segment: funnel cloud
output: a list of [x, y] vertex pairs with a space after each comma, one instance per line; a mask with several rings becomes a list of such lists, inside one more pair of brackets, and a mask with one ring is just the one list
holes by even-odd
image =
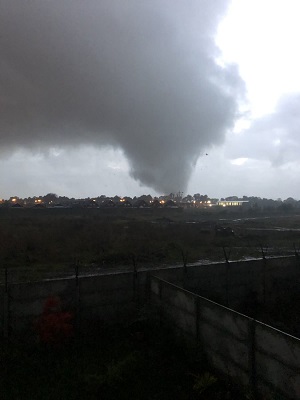
[[2, 0], [0, 7], [0, 46], [1, 50], [0, 71], [0, 157], [23, 148], [38, 152], [46, 152], [53, 147], [65, 149], [89, 145], [97, 147], [110, 146], [123, 151], [129, 163], [131, 176], [143, 184], [161, 192], [169, 193], [173, 191], [185, 190], [191, 173], [199, 157], [209, 147], [223, 142], [226, 132], [232, 127], [237, 116], [239, 100], [243, 97], [244, 85], [235, 66], [221, 66], [215, 62], [219, 55], [214, 39], [219, 22], [226, 12], [226, 0], [190, 0], [185, 2], [177, 0], [129, 0], [60, 0], [46, 1]]

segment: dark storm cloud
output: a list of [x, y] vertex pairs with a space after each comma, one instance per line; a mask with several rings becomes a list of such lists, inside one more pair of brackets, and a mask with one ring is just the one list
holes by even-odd
[[206, 147], [223, 141], [226, 130], [232, 126], [237, 110], [237, 101], [244, 88], [234, 67], [222, 68], [213, 61], [219, 55], [213, 40], [219, 20], [226, 11], [225, 0], [192, 0], [186, 1], [162, 0], [103, 0], [99, 1], [65, 0], [2, 0], [0, 4], [0, 47], [1, 51], [0, 72], [0, 143], [2, 154], [23, 147], [43, 151], [52, 146], [109, 145], [122, 148], [129, 160], [132, 176], [144, 184], [165, 192], [184, 189], [196, 160]]
[[300, 93], [295, 94], [289, 94], [282, 97], [279, 102], [274, 112], [268, 115], [262, 117], [254, 121], [249, 129], [245, 131], [234, 139], [230, 148], [228, 145], [229, 151], [229, 157], [234, 158], [245, 157], [259, 160], [270, 161], [274, 167], [280, 166], [290, 162], [299, 161], [300, 147]]

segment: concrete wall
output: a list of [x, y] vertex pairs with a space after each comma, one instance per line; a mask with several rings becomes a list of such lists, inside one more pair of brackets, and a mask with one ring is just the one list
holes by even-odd
[[152, 277], [150, 283], [152, 303], [159, 309], [160, 318], [169, 320], [185, 336], [196, 339], [200, 344], [209, 363], [216, 369], [222, 373], [228, 375], [240, 384], [251, 388], [255, 392], [268, 395], [279, 394], [284, 398], [296, 400], [300, 398], [300, 340], [209, 300], [192, 293], [157, 277]]
[[273, 392], [279, 394], [287, 398], [296, 399], [300, 399], [300, 341], [299, 339], [284, 333], [260, 322], [256, 321], [255, 326], [255, 344], [254, 344], [257, 387], [259, 391], [264, 393]]

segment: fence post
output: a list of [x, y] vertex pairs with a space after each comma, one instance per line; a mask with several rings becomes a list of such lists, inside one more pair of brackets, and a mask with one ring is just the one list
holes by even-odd
[[293, 243], [294, 251], [295, 256], [298, 261], [299, 261], [299, 257], [300, 259], [299, 254], [299, 249], [300, 251], [299, 247], [297, 248], [296, 249], [296, 245], [297, 244]]
[[76, 362], [77, 385], [77, 389], [76, 398], [79, 400], [80, 398], [80, 393], [81, 389], [80, 384], [80, 378], [83, 372], [83, 366], [81, 362], [80, 363], [82, 351], [81, 322], [80, 292], [79, 277], [79, 261], [75, 259], [75, 303], [76, 301], [75, 308], [75, 340]]
[[[263, 295], [263, 303], [265, 306], [266, 302], [266, 275], [267, 261], [264, 249], [262, 245], [260, 245], [262, 254], [263, 262]], [[267, 246], [266, 250], [268, 248]]]
[[187, 265], [188, 255], [188, 251], [184, 251], [182, 248], [181, 251], [182, 258], [183, 264], [184, 272], [186, 275], [187, 271]]
[[226, 297], [226, 306], [229, 307], [229, 270], [230, 266], [229, 259], [231, 251], [230, 250], [228, 255], [225, 248], [223, 245], [223, 250], [226, 263]]
[[255, 335], [256, 321], [255, 319], [250, 318], [248, 324], [248, 358], [249, 380], [249, 386], [252, 393], [254, 399], [258, 398], [257, 397], [256, 371], [256, 361], [255, 357], [256, 341]]
[[200, 336], [200, 329], [199, 325], [200, 321], [200, 300], [198, 296], [197, 296], [195, 300], [196, 317], [195, 319], [196, 327], [195, 331], [196, 335], [196, 340], [198, 343]]
[[159, 318], [160, 326], [164, 325], [163, 324], [163, 311], [162, 294], [162, 282], [160, 278], [159, 283]]
[[138, 288], [138, 281], [137, 262], [137, 258], [135, 254], [133, 254], [131, 255], [133, 266], [133, 300], [138, 306], [139, 301]]
[[10, 331], [9, 327], [10, 323], [10, 296], [9, 289], [8, 274], [8, 270], [6, 266], [5, 268], [5, 281], [4, 296], [4, 300], [3, 304], [4, 308], [4, 324], [3, 328], [4, 338], [7, 339], [8, 339], [10, 335]]
[[146, 274], [146, 284], [145, 288], [146, 292], [145, 295], [146, 303], [148, 306], [151, 302], [151, 276], [149, 270]]
[[79, 264], [78, 259], [75, 264], [75, 297], [76, 305], [75, 303], [76, 314], [76, 318], [75, 322], [76, 324], [75, 328], [77, 340], [78, 342], [79, 338], [81, 329], [80, 328], [80, 296], [79, 277]]
[[75, 263], [75, 275], [76, 283], [76, 287], [78, 286], [79, 270], [79, 264], [77, 260]]

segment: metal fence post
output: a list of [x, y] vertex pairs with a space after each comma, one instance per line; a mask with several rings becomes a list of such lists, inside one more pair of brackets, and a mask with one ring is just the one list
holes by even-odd
[[75, 309], [76, 313], [75, 322], [75, 329], [76, 339], [78, 342], [81, 329], [80, 328], [80, 296], [79, 277], [79, 263], [80, 262], [76, 261], [75, 266]]
[[[262, 245], [260, 245], [262, 254], [263, 262], [263, 303], [265, 306], [266, 302], [266, 275], [267, 261], [265, 253], [265, 251]], [[266, 251], [268, 248], [267, 246]]]
[[163, 324], [163, 311], [162, 294], [162, 282], [163, 281], [159, 280], [159, 314], [160, 320], [159, 318], [160, 324], [160, 328]]
[[254, 319], [249, 319], [248, 326], [248, 358], [249, 380], [249, 386], [252, 393], [254, 399], [258, 398], [257, 397], [257, 392], [256, 371], [256, 360], [255, 356], [256, 342], [255, 332], [256, 324], [256, 320]]
[[196, 317], [195, 319], [196, 327], [195, 331], [196, 335], [196, 341], [198, 344], [198, 342], [200, 338], [200, 325], [199, 327], [200, 319], [200, 300], [198, 296], [197, 296], [195, 300], [195, 305]]
[[4, 324], [3, 328], [4, 338], [8, 339], [10, 335], [10, 294], [8, 278], [8, 270], [6, 266], [5, 268], [5, 280], [4, 299], [3, 305], [4, 307]]
[[80, 304], [80, 297], [79, 274], [79, 262], [77, 259], [75, 262], [75, 340], [76, 362], [76, 366], [77, 382], [78, 388], [76, 398], [79, 400], [80, 398], [80, 376], [82, 376], [82, 365], [81, 361], [82, 348], [81, 327]]
[[293, 243], [294, 253], [297, 260], [299, 261], [300, 257], [299, 256], [299, 252], [300, 248], [299, 247], [297, 248], [295, 243]]
[[226, 297], [226, 306], [229, 307], [229, 270], [230, 266], [229, 259], [231, 251], [230, 249], [229, 253], [228, 255], [224, 246], [223, 247], [223, 251], [226, 263]]
[[137, 263], [137, 258], [135, 254], [133, 254], [131, 255], [133, 266], [133, 300], [138, 306], [139, 301], [138, 288], [138, 280]]

